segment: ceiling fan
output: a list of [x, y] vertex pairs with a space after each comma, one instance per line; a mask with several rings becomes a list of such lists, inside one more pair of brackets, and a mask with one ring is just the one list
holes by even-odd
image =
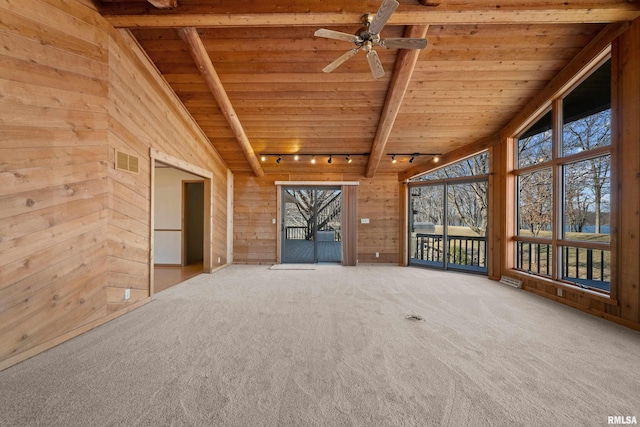
[[400, 4], [395, 0], [384, 0], [375, 16], [366, 13], [362, 18], [363, 26], [353, 35], [337, 31], [325, 29], [320, 29], [315, 32], [315, 36], [332, 39], [353, 42], [356, 47], [348, 51], [321, 70], [326, 73], [330, 73], [356, 54], [360, 50], [365, 51], [369, 66], [375, 79], [382, 77], [385, 73], [383, 67], [378, 55], [372, 47], [377, 46], [395, 49], [424, 49], [427, 44], [427, 39], [421, 38], [389, 38], [381, 39], [380, 32], [393, 13]]

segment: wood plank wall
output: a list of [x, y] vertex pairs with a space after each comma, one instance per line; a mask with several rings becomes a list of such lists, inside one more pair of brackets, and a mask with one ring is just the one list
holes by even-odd
[[0, 361], [13, 357], [107, 314], [106, 297], [107, 270], [108, 170], [106, 139], [108, 131], [108, 62], [106, 25], [97, 25], [94, 12], [84, 7], [69, 13], [68, 7], [47, 2], [27, 1], [0, 4], [0, 95], [0, 301]]
[[[227, 170], [219, 156], [185, 112], [181, 104], [165, 83], [148, 63], [139, 60], [145, 56], [131, 35], [125, 30], [112, 30], [109, 52], [110, 57], [109, 124], [109, 181], [111, 214], [109, 220], [109, 256], [110, 276], [108, 292], [109, 311], [117, 310], [136, 301], [149, 296], [150, 200], [150, 147], [199, 167], [213, 172], [214, 203], [213, 208], [214, 235], [211, 249], [216, 265], [226, 264], [227, 184]], [[113, 168], [115, 149], [139, 157], [140, 173], [134, 174]], [[124, 288], [132, 288], [130, 300], [124, 301]]]
[[[214, 259], [226, 263], [227, 250], [227, 168], [163, 81], [156, 74], [127, 33], [112, 29], [86, 0], [22, 0], [18, 2], [0, 2], [0, 204], [0, 370], [100, 324], [149, 300], [150, 218], [150, 170], [149, 149], [152, 147], [214, 172]], [[140, 172], [136, 174], [114, 170], [114, 153], [116, 148], [140, 157]], [[124, 303], [124, 288], [132, 288], [132, 298]]]
[[[271, 222], [277, 216], [277, 190], [275, 181], [359, 181], [357, 201], [358, 218], [369, 218], [370, 224], [358, 224], [358, 262], [363, 263], [392, 263], [397, 264], [399, 255], [399, 232], [399, 188], [396, 174], [380, 174], [370, 180], [358, 176], [337, 174], [279, 175], [271, 174], [259, 179], [247, 174], [236, 174], [234, 178], [234, 262], [252, 264], [267, 264], [276, 262], [278, 225]], [[380, 257], [374, 256], [377, 251]]]
[[613, 74], [617, 77], [617, 90], [613, 98], [614, 105], [618, 104], [618, 114], [614, 119], [618, 131], [613, 134], [620, 146], [613, 161], [620, 168], [613, 178], [618, 181], [617, 197], [615, 201], [618, 213], [618, 230], [616, 239], [612, 242], [617, 250], [616, 269], [618, 277], [618, 291], [619, 306], [612, 310], [612, 314], [619, 316], [625, 321], [640, 325], [640, 151], [640, 18], [635, 20], [631, 28], [614, 43], [612, 55], [615, 55]]

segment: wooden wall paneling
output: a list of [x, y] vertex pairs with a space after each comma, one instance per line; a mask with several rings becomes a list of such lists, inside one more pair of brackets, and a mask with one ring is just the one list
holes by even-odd
[[640, 122], [640, 19], [636, 19], [630, 29], [614, 43], [614, 52], [615, 64], [613, 69], [618, 86], [614, 98], [616, 107], [614, 122], [618, 124], [617, 131], [614, 135], [618, 144], [617, 152], [618, 180], [616, 204], [619, 210], [618, 219], [618, 235], [616, 241], [615, 253], [617, 257], [618, 289], [619, 308], [621, 318], [636, 323], [640, 323], [640, 251]]
[[247, 174], [234, 174], [234, 262], [250, 264], [262, 264], [275, 263], [277, 259], [277, 233], [280, 228], [279, 224], [272, 224], [272, 219], [277, 217], [277, 189], [275, 182], [281, 180], [288, 180], [288, 176], [276, 175], [266, 175], [262, 178], [257, 178]]
[[[221, 259], [223, 254], [219, 252], [216, 252], [216, 258], [214, 258], [213, 223], [213, 217], [214, 203], [219, 203], [226, 202], [226, 198], [215, 201], [213, 195], [213, 187], [211, 178], [203, 179], [204, 183], [204, 213], [203, 211], [204, 225], [203, 229], [204, 237], [203, 264], [203, 272], [207, 273], [211, 273], [214, 267], [220, 264], [217, 259], [218, 254]], [[226, 221], [224, 225], [226, 227]]]
[[487, 240], [488, 276], [490, 279], [499, 280], [502, 273], [503, 251], [505, 239], [504, 220], [507, 216], [504, 205], [506, 199], [505, 192], [506, 188], [505, 179], [505, 149], [504, 145], [496, 145], [490, 148], [489, 153], [490, 168], [488, 188], [489, 196], [489, 211]]
[[357, 209], [358, 193], [358, 186], [354, 185], [342, 185], [342, 207], [341, 219], [344, 237], [343, 236], [342, 257], [342, 265], [349, 266], [356, 266], [358, 262], [358, 213]]
[[0, 361], [18, 361], [31, 351], [105, 314], [106, 244], [105, 234], [108, 218], [107, 160], [104, 145], [108, 123], [106, 95], [107, 91], [106, 36], [103, 30], [107, 25], [95, 27], [87, 13], [70, 14], [46, 2], [30, 0], [27, 5], [2, 2], [1, 6], [0, 43], [3, 47], [0, 75], [0, 110], [0, 189], [0, 328]]
[[152, 297], [155, 293], [155, 254], [154, 250], [155, 246], [155, 216], [154, 212], [156, 200], [155, 199], [155, 192], [153, 187], [156, 180], [156, 176], [155, 172], [156, 168], [156, 160], [150, 155], [150, 184], [151, 182], [150, 191], [149, 229], [150, 236], [147, 262], [148, 262], [149, 280], [149, 296]]
[[[369, 218], [369, 224], [358, 224], [358, 263], [390, 263], [397, 264], [399, 253], [399, 230], [400, 226], [399, 211], [399, 198], [398, 179], [396, 174], [377, 174], [373, 179], [361, 179], [358, 191], [358, 215], [360, 219]], [[379, 258], [374, 255], [379, 252]]]
[[[213, 218], [214, 224], [212, 228], [205, 220], [207, 234], [209, 238], [205, 248], [205, 272], [211, 272], [213, 260], [218, 258], [226, 258], [226, 219], [227, 215], [226, 200], [226, 168], [209, 142], [186, 114], [183, 107], [165, 83], [157, 75], [155, 70], [137, 44], [126, 31], [114, 31], [112, 35], [111, 61], [112, 65], [112, 110], [114, 130], [119, 136], [111, 141], [120, 149], [136, 153], [140, 156], [142, 165], [150, 165], [149, 156], [149, 146], [155, 151], [156, 159], [167, 162], [179, 168], [210, 178], [216, 175], [212, 182], [207, 183], [205, 190], [207, 194], [213, 194], [213, 203], [210, 196], [206, 218]], [[140, 212], [140, 217], [146, 217], [146, 222], [150, 222], [151, 210], [150, 182], [152, 171], [143, 175], [145, 182], [140, 187], [146, 189], [149, 198], [145, 206], [146, 212]], [[152, 256], [151, 247], [148, 247], [150, 260]], [[151, 288], [151, 271], [149, 277], [149, 288]], [[164, 159], [162, 153], [167, 153], [168, 158]]]
[[234, 225], [234, 195], [235, 191], [234, 176], [230, 170], [227, 170], [227, 249], [226, 258], [223, 264], [229, 264], [233, 263], [234, 255], [233, 244], [234, 235], [233, 237]]
[[[8, 366], [125, 312], [148, 301], [150, 275], [150, 174], [149, 146], [157, 146], [214, 173], [213, 193], [216, 203], [212, 214], [216, 219], [214, 250], [227, 258], [227, 168], [204, 135], [126, 31], [116, 31], [97, 13], [92, 3], [60, 0], [26, 0], [18, 5], [12, 2], [1, 2], [0, 42], [5, 48], [1, 52], [0, 91], [4, 94], [0, 100], [0, 188], [4, 188], [0, 200], [0, 263], [0, 367]], [[139, 157], [140, 172], [136, 175], [113, 168], [115, 148]], [[12, 316], [22, 312], [20, 335], [8, 335]], [[122, 302], [123, 288], [132, 288], [132, 300]]]
[[407, 183], [407, 181], [401, 181], [398, 183], [399, 199], [399, 253], [398, 264], [401, 266], [408, 266], [408, 240], [409, 218], [409, 193]]
[[[216, 262], [218, 256], [223, 260], [227, 259], [227, 231], [226, 227], [228, 215], [227, 202], [227, 168], [219, 155], [213, 148], [198, 126], [194, 123], [182, 104], [164, 81], [153, 73], [157, 85], [164, 90], [162, 99], [157, 101], [170, 106], [167, 116], [176, 117], [176, 126], [178, 130], [175, 135], [165, 135], [163, 140], [159, 141], [157, 147], [168, 153], [178, 157], [182, 156], [191, 164], [205, 166], [205, 169], [213, 173], [212, 185], [214, 198], [213, 208], [214, 226], [213, 230], [214, 236], [213, 240], [212, 257]], [[146, 58], [127, 32], [127, 42], [135, 47], [138, 53]], [[179, 146], [184, 143], [184, 147]]]
[[282, 236], [284, 232], [283, 215], [283, 190], [282, 186], [277, 186], [276, 197], [276, 259], [276, 263], [278, 264], [282, 263]]

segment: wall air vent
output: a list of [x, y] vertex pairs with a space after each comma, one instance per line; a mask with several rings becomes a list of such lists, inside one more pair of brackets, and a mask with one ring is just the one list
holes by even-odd
[[116, 158], [115, 165], [116, 169], [122, 170], [134, 173], [139, 173], [139, 158], [135, 156], [116, 150]]

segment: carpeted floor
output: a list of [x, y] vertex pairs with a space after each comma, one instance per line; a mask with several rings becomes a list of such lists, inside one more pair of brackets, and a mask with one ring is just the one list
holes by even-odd
[[[163, 425], [296, 426], [606, 426], [610, 415], [640, 416], [640, 333], [479, 276], [388, 266], [348, 267], [321, 265], [314, 270], [270, 270], [268, 266], [231, 266], [212, 275], [201, 275], [158, 294], [153, 302], [94, 330], [0, 373], [0, 426], [159, 426]], [[419, 321], [406, 319], [411, 315], [422, 317]]]

